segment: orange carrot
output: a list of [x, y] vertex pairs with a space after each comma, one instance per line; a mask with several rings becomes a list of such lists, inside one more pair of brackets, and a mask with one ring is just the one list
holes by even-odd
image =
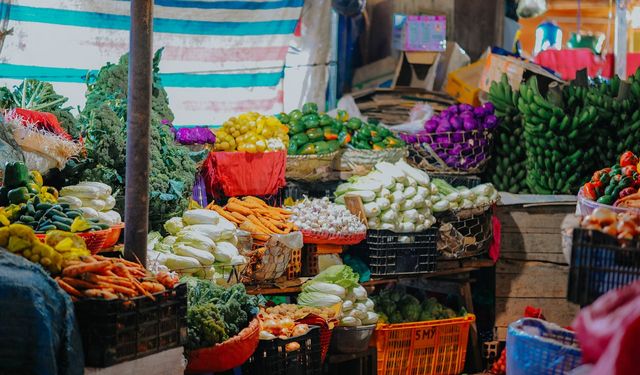
[[117, 299], [118, 297], [117, 295], [111, 292], [106, 290], [96, 289], [89, 289], [84, 291], [84, 295], [91, 298], [102, 298], [108, 300]]
[[245, 216], [251, 215], [253, 213], [252, 210], [246, 207], [236, 203], [230, 202], [225, 206], [225, 210], [232, 212], [236, 212]]
[[267, 219], [260, 219], [260, 222], [267, 228], [272, 232], [278, 234], [284, 234], [284, 232], [275, 226], [272, 222]]
[[63, 277], [62, 280], [68, 284], [76, 288], [83, 289], [99, 289], [98, 285], [81, 279], [77, 279], [68, 277]]
[[271, 233], [271, 231], [263, 224], [259, 218], [253, 215], [249, 215], [248, 217], [249, 221], [250, 221], [257, 226], [257, 227], [262, 229], [263, 231], [257, 233]]
[[237, 224], [240, 224], [239, 220], [235, 218], [232, 214], [226, 211], [220, 207], [214, 205], [212, 208], [212, 210], [216, 212], [223, 217], [228, 220], [233, 222]]
[[262, 206], [263, 207], [270, 207], [264, 201], [256, 197], [250, 196], [248, 196], [243, 198], [244, 201], [248, 201], [256, 203]]
[[145, 281], [141, 283], [141, 286], [146, 290], [151, 293], [155, 293], [164, 291], [165, 287], [161, 284], [156, 282]]
[[139, 294], [133, 289], [126, 287], [118, 285], [102, 282], [98, 285], [102, 288], [110, 289], [114, 291], [115, 292], [124, 294], [128, 296], [135, 296]]
[[81, 297], [82, 295], [79, 291], [61, 279], [56, 277], [56, 281], [61, 288], [66, 292], [72, 296]]
[[63, 273], [64, 276], [72, 277], [80, 274], [90, 272], [102, 270], [106, 269], [112, 265], [109, 261], [100, 261], [93, 263], [88, 263], [76, 265], [64, 268]]

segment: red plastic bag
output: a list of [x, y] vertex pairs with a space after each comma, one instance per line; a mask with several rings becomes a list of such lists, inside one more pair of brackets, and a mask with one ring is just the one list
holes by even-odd
[[493, 238], [490, 247], [489, 252], [489, 256], [495, 263], [499, 258], [500, 254], [501, 236], [501, 224], [498, 218], [494, 215], [492, 216]]
[[640, 280], [623, 288], [610, 291], [598, 299], [591, 305], [581, 310], [573, 325], [582, 350], [584, 363], [595, 364], [591, 374], [601, 374], [620, 375], [637, 373], [637, 365], [635, 361], [640, 354], [640, 348], [635, 341], [640, 337]]
[[17, 115], [19, 115], [22, 119], [23, 124], [29, 123], [33, 123], [39, 128], [61, 136], [69, 140], [74, 139], [61, 127], [57, 118], [54, 114], [45, 112], [40, 112], [26, 109], [18, 108], [15, 109]]
[[285, 175], [286, 165], [286, 151], [255, 153], [237, 152], [210, 152], [204, 164], [203, 171], [208, 194], [219, 198], [222, 193], [227, 197], [245, 196], [249, 195], [256, 196], [274, 195], [278, 190], [286, 185]]

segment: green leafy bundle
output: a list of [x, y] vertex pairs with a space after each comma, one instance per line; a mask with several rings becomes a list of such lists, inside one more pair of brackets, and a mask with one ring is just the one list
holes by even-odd
[[[124, 191], [126, 136], [128, 56], [123, 55], [117, 64], [108, 63], [100, 69], [96, 76], [88, 77], [87, 101], [80, 117], [86, 137], [86, 145], [88, 153], [88, 164], [80, 176], [81, 179], [103, 182]], [[153, 60], [153, 82], [150, 139], [150, 203], [149, 212], [152, 229], [158, 226], [168, 217], [179, 216], [186, 207], [195, 179], [196, 165], [188, 148], [175, 143], [173, 134], [168, 124], [175, 119], [169, 106], [167, 94], [162, 85], [158, 72], [162, 50], [157, 50]], [[118, 208], [122, 209], [122, 199]]]

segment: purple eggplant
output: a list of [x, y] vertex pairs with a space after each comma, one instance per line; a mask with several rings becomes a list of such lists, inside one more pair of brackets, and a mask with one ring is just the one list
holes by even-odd
[[399, 133], [400, 138], [407, 143], [416, 143], [417, 141], [417, 136], [412, 134], [404, 133]]
[[483, 123], [485, 128], [489, 130], [492, 130], [497, 127], [498, 123], [498, 119], [495, 115], [491, 114], [487, 116], [486, 116]]
[[459, 157], [451, 155], [445, 158], [445, 164], [450, 167], [456, 167], [459, 163]]
[[436, 130], [437, 133], [445, 133], [450, 132], [454, 129], [453, 128], [449, 122], [448, 119], [441, 119], [438, 124], [438, 126]]
[[493, 114], [495, 110], [495, 106], [490, 102], [484, 103], [482, 107], [485, 109], [485, 113], [488, 115]]
[[474, 107], [468, 104], [461, 104], [458, 106], [459, 112], [469, 111], [473, 111], [474, 109]]
[[451, 133], [451, 142], [454, 143], [462, 143], [464, 140], [464, 132], [457, 131]]
[[425, 122], [424, 128], [426, 132], [430, 133], [434, 133], [436, 130], [438, 126], [439, 120], [437, 119], [431, 118], [431, 119]]
[[448, 135], [436, 135], [434, 139], [434, 144], [439, 146], [442, 147], [447, 147], [447, 145], [451, 144], [451, 142]]
[[451, 117], [449, 120], [449, 122], [452, 126], [454, 131], [458, 131], [463, 129], [463, 119], [458, 116], [454, 116], [456, 117]]
[[476, 120], [474, 118], [468, 117], [463, 120], [463, 124], [464, 130], [469, 131], [475, 130], [478, 128], [478, 124]]

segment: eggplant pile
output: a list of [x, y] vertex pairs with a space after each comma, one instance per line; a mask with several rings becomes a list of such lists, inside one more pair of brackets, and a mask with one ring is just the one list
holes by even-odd
[[538, 194], [573, 194], [577, 192], [582, 182], [587, 179], [599, 149], [592, 146], [592, 135], [597, 123], [598, 113], [595, 108], [587, 103], [586, 98], [589, 88], [572, 84], [562, 89], [558, 87], [548, 89], [547, 98], [540, 94], [535, 76], [520, 85], [520, 97], [518, 101], [518, 108], [523, 115], [527, 173], [526, 181], [531, 193]]
[[518, 91], [511, 88], [506, 74], [502, 75], [501, 81], [492, 82], [489, 93], [489, 99], [495, 108], [495, 114], [499, 121], [495, 136], [495, 148], [493, 156], [489, 162], [485, 176], [500, 191], [507, 191], [511, 193], [528, 193], [528, 188], [526, 181], [526, 155], [524, 143], [524, 129], [522, 123], [522, 118], [517, 106], [520, 95]]
[[467, 104], [453, 105], [426, 121], [423, 130], [414, 134], [403, 134], [402, 137], [407, 143], [414, 144], [418, 143], [429, 147], [438, 158], [438, 163], [445, 169], [460, 171], [478, 171], [482, 169], [489, 158], [492, 135], [493, 130], [498, 126], [498, 120], [494, 113], [494, 107], [491, 102], [479, 107], [474, 107]]

